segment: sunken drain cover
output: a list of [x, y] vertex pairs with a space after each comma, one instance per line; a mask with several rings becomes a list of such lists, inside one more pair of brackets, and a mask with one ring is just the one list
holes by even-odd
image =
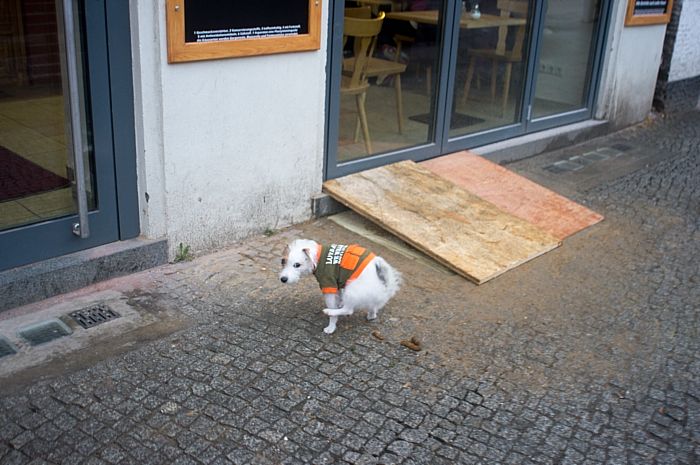
[[83, 309], [70, 313], [69, 316], [81, 326], [86, 329], [120, 317], [120, 315], [105, 304], [99, 304], [94, 306]]
[[52, 319], [19, 329], [18, 334], [33, 346], [49, 342], [51, 341], [71, 334], [71, 330], [61, 321], [57, 319]]
[[0, 337], [0, 358], [11, 355], [17, 353], [13, 346], [12, 345], [8, 340], [3, 337]]

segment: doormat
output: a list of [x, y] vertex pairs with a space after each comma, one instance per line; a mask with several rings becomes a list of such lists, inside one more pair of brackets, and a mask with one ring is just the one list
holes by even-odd
[[531, 223], [560, 240], [603, 220], [603, 216], [493, 162], [468, 151], [463, 151], [435, 158], [421, 163], [423, 167], [491, 203], [508, 213]]
[[[450, 123], [451, 129], [460, 128], [478, 124], [485, 121], [480, 118], [467, 115], [459, 113], [453, 113], [451, 117]], [[429, 113], [416, 115], [410, 116], [409, 115], [409, 119], [415, 121], [425, 124], [432, 124], [433, 120], [433, 115]]]
[[49, 171], [0, 145], [0, 202], [16, 199], [69, 186], [70, 182], [65, 178]]
[[324, 189], [329, 195], [454, 271], [477, 284], [481, 284], [558, 246], [559, 240], [526, 221], [504, 212], [499, 208], [411, 161], [404, 161], [324, 182]]

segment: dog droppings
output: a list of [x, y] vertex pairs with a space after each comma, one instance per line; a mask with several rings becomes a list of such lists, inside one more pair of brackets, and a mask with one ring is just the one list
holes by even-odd
[[179, 409], [179, 406], [175, 403], [171, 401], [170, 401], [168, 402], [167, 402], [161, 406], [160, 410], [162, 414], [171, 415], [175, 414]]
[[421, 351], [422, 349], [419, 339], [418, 341], [414, 335], [410, 340], [402, 340], [401, 339], [400, 344], [414, 351]]
[[385, 337], [377, 330], [375, 330], [371, 332], [371, 334], [372, 336], [381, 341], [385, 341]]

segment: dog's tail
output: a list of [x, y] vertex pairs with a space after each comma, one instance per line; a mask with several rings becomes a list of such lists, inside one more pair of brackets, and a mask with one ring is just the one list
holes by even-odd
[[386, 287], [391, 298], [400, 288], [402, 281], [401, 273], [399, 272], [390, 265], [381, 257], [377, 256], [375, 260], [375, 265], [378, 277], [379, 277]]

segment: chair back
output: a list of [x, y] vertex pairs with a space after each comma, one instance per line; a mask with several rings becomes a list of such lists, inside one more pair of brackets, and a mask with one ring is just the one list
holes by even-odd
[[[518, 18], [528, 18], [529, 2], [526, 0], [497, 0], [497, 7], [500, 11], [500, 16], [507, 18], [515, 17]], [[525, 25], [515, 26], [515, 38], [510, 54], [517, 56], [521, 56], [522, 52], [525, 34]], [[500, 26], [498, 32], [498, 41], [496, 51], [500, 54], [506, 55], [507, 40], [509, 28], [508, 26]]]
[[371, 19], [372, 15], [371, 8], [370, 6], [363, 6], [359, 7], [349, 7], [344, 9], [344, 17], [348, 17], [364, 19]]
[[381, 29], [385, 13], [381, 12], [376, 19], [365, 19], [350, 17], [345, 17], [344, 22], [344, 36], [343, 43], [346, 43], [348, 38], [353, 38], [354, 42], [354, 62], [350, 78], [350, 87], [359, 87], [366, 84], [367, 78], [365, 74], [369, 58], [373, 55], [377, 36]]

